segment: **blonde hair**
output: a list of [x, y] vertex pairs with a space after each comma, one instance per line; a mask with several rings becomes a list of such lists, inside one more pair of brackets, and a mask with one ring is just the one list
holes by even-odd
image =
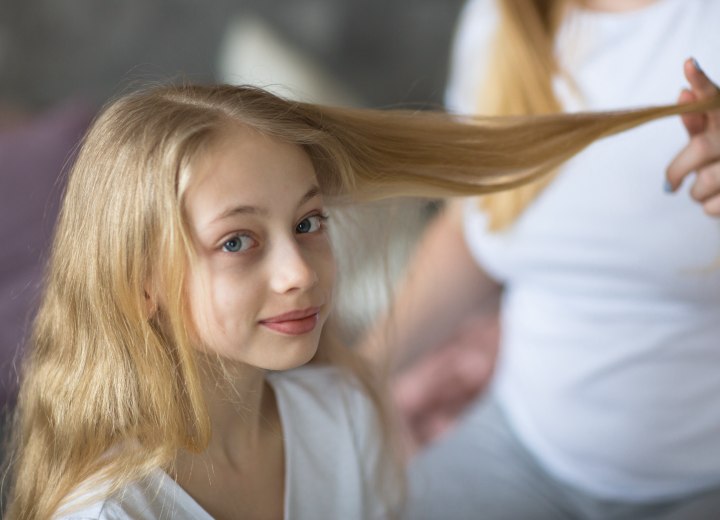
[[[497, 2], [499, 9], [499, 22], [490, 53], [485, 81], [479, 93], [478, 113], [497, 116], [550, 114], [562, 112], [562, 108], [553, 90], [553, 77], [560, 73], [554, 51], [555, 37], [568, 5], [568, 0], [502, 0]], [[514, 189], [482, 197], [479, 203], [488, 217], [488, 229], [497, 231], [509, 226], [554, 178], [556, 172], [552, 172], [542, 178]]]
[[[182, 212], [181, 189], [192, 162], [231, 122], [239, 122], [263, 133], [303, 147], [313, 162], [322, 190], [338, 204], [397, 196], [443, 196], [482, 194], [521, 185], [539, 177], [597, 139], [662, 116], [720, 106], [720, 97], [707, 102], [598, 115], [586, 114], [513, 119], [458, 121], [444, 114], [333, 108], [286, 101], [254, 87], [214, 86], [161, 86], [127, 96], [109, 105], [89, 130], [70, 176], [58, 222], [42, 301], [35, 323], [18, 402], [15, 432], [14, 478], [10, 493], [9, 518], [49, 518], [78, 486], [92, 477], [109, 483], [107, 494], [159, 467], [168, 467], [179, 448], [199, 452], [207, 446], [211, 427], [203, 398], [184, 295], [185, 265], [193, 253]], [[354, 374], [382, 412], [384, 403], [374, 373], [352, 352], [323, 337], [317, 360], [342, 366]], [[145, 292], [160, 290], [164, 303], [149, 319]]]

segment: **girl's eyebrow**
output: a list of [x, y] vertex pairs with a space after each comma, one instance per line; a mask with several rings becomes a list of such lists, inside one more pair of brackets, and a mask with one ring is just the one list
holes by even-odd
[[320, 195], [321, 193], [320, 188], [316, 185], [314, 185], [302, 196], [297, 205], [299, 207], [303, 205], [310, 200]]
[[[239, 205], [228, 208], [210, 222], [212, 224], [221, 220], [240, 214], [268, 215], [268, 209], [255, 206], [247, 205]], [[313, 185], [299, 200], [297, 207], [301, 206], [310, 200], [320, 195], [321, 191], [317, 185]]]

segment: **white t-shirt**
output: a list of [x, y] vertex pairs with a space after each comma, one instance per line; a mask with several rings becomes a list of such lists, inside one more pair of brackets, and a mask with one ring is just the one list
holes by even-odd
[[[385, 504], [374, 490], [374, 468], [378, 459], [380, 434], [375, 411], [369, 399], [338, 370], [333, 367], [308, 365], [291, 371], [268, 374], [268, 379], [275, 391], [283, 428], [285, 455], [285, 519], [387, 519], [389, 514]], [[128, 486], [120, 492], [76, 511], [71, 511], [72, 504], [62, 509], [71, 513], [57, 517], [63, 520], [116, 520], [123, 519], [212, 520], [211, 516], [166, 473], [158, 469], [146, 479]], [[85, 494], [74, 503], [80, 503]]]
[[[553, 476], [602, 498], [637, 501], [668, 497], [720, 485], [720, 220], [709, 217], [689, 196], [689, 178], [677, 194], [663, 193], [665, 167], [688, 140], [679, 118], [671, 118], [598, 142], [570, 162], [508, 232], [488, 233], [483, 215], [470, 200], [466, 208], [465, 233], [469, 248], [483, 268], [507, 286], [503, 298], [501, 355], [493, 390], [519, 438]], [[673, 103], [686, 83], [682, 70], [684, 60], [692, 55], [716, 82], [720, 80], [720, 2], [713, 0], [660, 0], [646, 8], [626, 13], [596, 13], [576, 9], [566, 20], [557, 38], [559, 64], [572, 73], [581, 96], [577, 96], [559, 77], [555, 82], [556, 93], [568, 110], [596, 110]], [[452, 111], [473, 112], [487, 61], [487, 50], [497, 18], [496, 5], [488, 0], [474, 0], [468, 3], [458, 32], [447, 102]]]

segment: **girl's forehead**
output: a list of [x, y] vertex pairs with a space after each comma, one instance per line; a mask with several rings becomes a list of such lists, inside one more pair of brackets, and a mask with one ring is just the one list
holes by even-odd
[[292, 176], [296, 170], [304, 170], [303, 166], [312, 165], [310, 157], [302, 146], [277, 137], [266, 134], [246, 125], [239, 124], [221, 130], [208, 144], [199, 158], [193, 176], [199, 180], [204, 176], [215, 176], [219, 173], [226, 173], [229, 169], [234, 175], [246, 176], [249, 180], [258, 176], [262, 178], [268, 175], [268, 170], [283, 169], [287, 172], [286, 177]]
[[303, 147], [289, 140], [274, 136], [239, 121], [232, 121], [216, 129], [194, 157], [192, 162], [201, 166], [229, 159], [236, 160], [243, 159], [248, 162], [262, 159], [263, 153], [268, 151], [272, 154], [286, 154], [288, 149], [293, 149], [296, 155], [307, 155]]
[[307, 192], [314, 188], [319, 192], [314, 166], [308, 154], [298, 145], [289, 143], [246, 128], [239, 128], [227, 133], [204, 153], [202, 159], [195, 162], [184, 195], [184, 204], [191, 218], [204, 222], [235, 207], [251, 207], [280, 210], [285, 207], [294, 208]]
[[248, 156], [247, 160], [252, 161], [252, 154], [247, 154], [259, 143], [263, 143], [266, 147], [276, 145], [289, 144], [274, 138], [238, 120], [229, 120], [213, 130], [199, 146], [194, 150], [188, 159], [186, 167], [180, 172], [178, 182], [178, 191], [180, 198], [184, 198], [186, 191], [190, 185], [196, 185], [203, 182], [204, 178], [213, 174], [220, 162], [227, 158], [229, 153], [241, 150]]

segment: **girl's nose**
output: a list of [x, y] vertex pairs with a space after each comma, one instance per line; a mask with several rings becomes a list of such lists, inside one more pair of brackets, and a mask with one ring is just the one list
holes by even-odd
[[284, 245], [276, 250], [274, 254], [274, 260], [271, 267], [270, 285], [273, 291], [280, 294], [289, 292], [295, 290], [305, 290], [314, 286], [318, 281], [318, 275], [306, 256], [296, 243], [290, 243]]

